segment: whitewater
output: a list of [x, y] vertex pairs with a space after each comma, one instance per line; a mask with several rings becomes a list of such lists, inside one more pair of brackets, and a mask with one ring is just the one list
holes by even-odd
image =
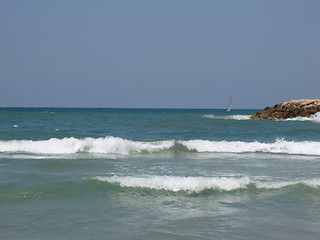
[[301, 184], [307, 186], [316, 188], [320, 187], [320, 178], [308, 179], [297, 181], [278, 181], [280, 182], [270, 181], [252, 180], [248, 177], [184, 177], [162, 176], [127, 177], [115, 176], [109, 177], [96, 177], [97, 180], [114, 184], [118, 184], [123, 187], [142, 188], [161, 190], [161, 189], [176, 192], [181, 191], [194, 192], [198, 193], [210, 189], [214, 190], [231, 191], [241, 189], [247, 189], [254, 186], [255, 188], [266, 189], [273, 189], [284, 188], [290, 186]]
[[108, 136], [104, 138], [86, 138], [82, 139], [70, 138], [42, 140], [37, 141], [29, 140], [22, 140], [0, 141], [0, 152], [5, 153], [20, 153], [43, 154], [62, 154], [85, 153], [112, 154], [122, 154], [124, 155], [140, 153], [148, 153], [166, 151], [192, 151], [200, 153], [204, 152], [209, 153], [262, 153], [295, 154], [312, 155], [320, 156], [320, 142], [312, 141], [303, 141], [299, 142], [291, 141], [287, 141], [283, 139], [278, 139], [271, 143], [232, 141], [220, 141], [198, 140], [190, 140], [186, 141], [180, 140], [173, 140], [146, 142], [138, 141], [134, 141], [117, 137]]
[[235, 110], [231, 113], [217, 109], [90, 109], [38, 108], [0, 108], [0, 239], [105, 239], [231, 239], [319, 239], [320, 233], [320, 134], [319, 114], [306, 118], [297, 118], [283, 121], [251, 120], [250, 116], [259, 110]]

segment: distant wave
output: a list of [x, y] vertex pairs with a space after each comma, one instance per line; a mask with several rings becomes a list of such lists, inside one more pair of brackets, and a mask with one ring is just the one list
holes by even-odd
[[320, 124], [320, 112], [318, 112], [314, 114], [309, 117], [302, 117], [290, 118], [283, 121], [310, 121], [319, 122]]
[[[250, 117], [252, 115], [242, 115], [238, 114], [234, 115], [222, 115], [206, 114], [201, 117], [215, 119], [234, 120], [251, 120]], [[308, 117], [300, 117], [290, 118], [283, 120], [278, 120], [281, 121], [310, 121], [319, 122], [320, 124], [320, 112], [318, 112]]]
[[147, 176], [143, 177], [127, 176], [112, 176], [110, 177], [95, 177], [96, 180], [113, 184], [118, 184], [122, 187], [143, 188], [158, 190], [165, 190], [175, 192], [181, 191], [194, 192], [198, 193], [208, 189], [224, 191], [230, 191], [240, 189], [246, 189], [251, 186], [260, 189], [276, 189], [302, 184], [314, 188], [320, 188], [320, 178], [306, 180], [288, 181], [271, 181], [269, 182], [256, 180], [252, 180], [248, 177], [189, 177], [167, 176]]
[[216, 119], [233, 120], [250, 120], [250, 115], [239, 115], [241, 114], [233, 115], [221, 115], [223, 116], [219, 115], [207, 114], [202, 116], [206, 118]]
[[183, 152], [212, 153], [266, 153], [289, 154], [314, 155], [320, 156], [320, 141], [302, 141], [298, 142], [279, 139], [271, 143], [265, 143], [261, 142], [223, 141], [195, 140], [172, 140], [145, 142], [143, 141], [134, 141], [116, 137], [109, 136], [104, 138], [86, 138], [82, 139], [72, 138], [66, 138], [60, 139], [54, 138], [47, 140], [40, 140], [36, 141], [28, 140], [20, 140], [0, 141], [0, 153], [20, 153], [43, 154], [66, 154], [83, 153], [106, 154], [121, 154], [125, 155], [143, 153], [150, 153], [166, 151]]

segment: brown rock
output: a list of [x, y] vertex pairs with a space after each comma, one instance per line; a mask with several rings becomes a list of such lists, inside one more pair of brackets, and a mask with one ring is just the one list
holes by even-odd
[[320, 112], [320, 99], [303, 99], [299, 100], [293, 100], [284, 102], [280, 104], [276, 104], [275, 106], [271, 107], [266, 107], [263, 112], [258, 112], [250, 117], [252, 119], [264, 119], [281, 120], [289, 118], [302, 117], [309, 117], [317, 112]]

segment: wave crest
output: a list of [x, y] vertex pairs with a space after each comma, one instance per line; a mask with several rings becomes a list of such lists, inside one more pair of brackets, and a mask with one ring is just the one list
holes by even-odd
[[163, 150], [171, 148], [174, 144], [174, 141], [165, 141], [145, 142], [133, 141], [116, 137], [109, 136], [104, 138], [86, 138], [82, 139], [70, 138], [66, 138], [60, 139], [54, 138], [47, 140], [34, 141], [30, 140], [22, 140], [4, 141], [0, 141], [0, 152], [17, 152], [41, 154], [69, 154], [82, 152], [91, 153], [125, 154], [144, 152], [151, 152]]
[[198, 193], [210, 189], [224, 191], [230, 191], [242, 189], [247, 189], [251, 185], [258, 189], [277, 189], [302, 184], [314, 188], [320, 188], [320, 178], [306, 180], [288, 181], [268, 181], [270, 182], [256, 180], [252, 180], [248, 177], [189, 177], [167, 176], [147, 176], [143, 177], [127, 176], [112, 176], [110, 177], [95, 177], [96, 180], [113, 184], [118, 184], [122, 187], [143, 188], [158, 190], [165, 190], [174, 192], [183, 191]]
[[302, 142], [287, 141], [283, 139], [278, 139], [274, 142], [270, 143], [233, 141], [220, 141], [198, 140], [170, 140], [146, 142], [142, 141], [134, 141], [116, 137], [109, 136], [104, 138], [86, 138], [82, 139], [70, 138], [42, 140], [35, 141], [31, 140], [22, 140], [0, 141], [0, 153], [20, 153], [43, 154], [67, 154], [82, 153], [105, 154], [121, 154], [125, 155], [143, 153], [151, 153], [165, 151], [182, 152], [187, 151], [201, 153], [264, 153], [288, 154], [311, 155], [320, 156], [320, 142], [314, 141], [300, 141]]
[[97, 177], [96, 180], [112, 183], [116, 183], [123, 187], [133, 187], [146, 188], [160, 190], [166, 190], [175, 192], [182, 191], [196, 192], [200, 192], [206, 189], [214, 189], [230, 191], [236, 189], [243, 188], [250, 183], [250, 179], [247, 177], [238, 178], [216, 177], [183, 177], [161, 176], [135, 177], [127, 176], [123, 177], [117, 176], [110, 177]]
[[307, 121], [320, 122], [320, 112], [318, 112], [314, 114], [309, 117], [301, 117], [289, 118], [285, 120], [282, 121]]
[[277, 139], [275, 142], [271, 143], [252, 142], [232, 141], [217, 141], [199, 140], [179, 141], [189, 150], [193, 150], [199, 152], [215, 152], [224, 153], [222, 152], [231, 153], [252, 153], [257, 152], [270, 153], [291, 154], [314, 155], [320, 155], [320, 142], [304, 141], [301, 142], [287, 141], [283, 139]]
[[239, 114], [233, 115], [222, 115], [222, 116], [210, 114], [203, 115], [204, 118], [218, 119], [231, 120], [250, 120], [250, 116], [252, 115], [243, 115]]

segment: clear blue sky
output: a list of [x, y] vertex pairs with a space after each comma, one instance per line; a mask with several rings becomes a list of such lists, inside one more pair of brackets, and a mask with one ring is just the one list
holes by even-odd
[[263, 108], [286, 100], [305, 98], [320, 98], [320, 1], [316, 0], [233, 0], [192, 0], [144, 0], [113, 1], [109, 0], [0, 0], [0, 107], [139, 107], [172, 108], [225, 108], [232, 93], [234, 108]]

